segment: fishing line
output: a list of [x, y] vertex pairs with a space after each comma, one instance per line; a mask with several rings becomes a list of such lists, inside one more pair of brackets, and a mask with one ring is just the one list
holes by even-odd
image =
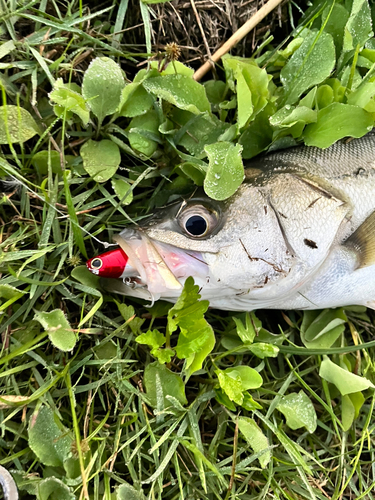
[[[8, 176], [12, 178], [16, 182], [14, 183], [20, 184], [30, 192], [44, 203], [55, 210], [55, 212], [67, 218], [67, 214], [60, 210], [53, 204], [47, 201], [46, 199], [31, 188], [22, 180], [18, 178], [14, 175], [8, 172], [6, 172]], [[75, 221], [71, 219], [68, 214], [69, 222], [77, 227], [78, 227], [84, 232], [92, 238], [99, 243], [105, 247], [103, 248], [108, 248], [112, 246], [119, 246], [115, 243], [111, 243], [102, 241]], [[5, 171], [7, 170], [3, 167], [2, 167]]]

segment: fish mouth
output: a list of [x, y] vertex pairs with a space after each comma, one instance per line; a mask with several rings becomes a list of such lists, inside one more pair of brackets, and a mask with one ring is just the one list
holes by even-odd
[[196, 279], [204, 282], [208, 274], [208, 266], [200, 253], [178, 248], [168, 244], [152, 240], [140, 229], [126, 229], [113, 238], [128, 257], [128, 261], [125, 270], [121, 276], [122, 280], [121, 287], [120, 293], [153, 301], [161, 298], [166, 300], [175, 298], [180, 295], [185, 280], [191, 275]]

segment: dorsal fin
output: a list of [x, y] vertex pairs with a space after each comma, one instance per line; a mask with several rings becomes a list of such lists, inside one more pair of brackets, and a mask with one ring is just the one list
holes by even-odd
[[357, 254], [358, 264], [357, 269], [367, 267], [375, 264], [375, 212], [373, 212], [356, 230], [346, 241], [343, 245], [353, 248]]

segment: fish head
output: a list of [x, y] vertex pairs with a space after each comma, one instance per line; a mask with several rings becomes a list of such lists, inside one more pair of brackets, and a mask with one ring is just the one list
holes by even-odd
[[199, 286], [202, 297], [215, 303], [221, 296], [224, 301], [228, 297], [246, 294], [278, 279], [284, 274], [284, 262], [288, 251], [276, 217], [260, 190], [244, 185], [229, 199], [221, 202], [202, 196], [179, 202], [158, 211], [139, 226], [127, 228], [113, 238], [128, 258], [121, 283], [107, 280], [104, 286], [123, 294], [154, 300], [161, 298], [175, 302], [180, 294], [185, 280], [191, 275]]

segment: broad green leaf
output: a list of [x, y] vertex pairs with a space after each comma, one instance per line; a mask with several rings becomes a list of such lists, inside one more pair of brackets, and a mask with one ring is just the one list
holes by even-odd
[[142, 344], [148, 345], [151, 349], [157, 348], [163, 346], [165, 343], [165, 336], [156, 329], [152, 330], [148, 330], [147, 332], [140, 335], [135, 339], [137, 343]]
[[149, 110], [153, 105], [155, 98], [147, 92], [141, 84], [142, 83], [134, 82], [125, 86], [125, 87], [122, 91], [121, 100], [120, 107], [119, 105], [120, 110], [119, 115], [127, 117], [134, 117], [142, 114]]
[[37, 488], [37, 500], [76, 500], [76, 497], [70, 488], [58, 478], [51, 476], [53, 477], [48, 477], [39, 482]]
[[372, 115], [361, 108], [357, 106], [347, 105], [336, 102], [322, 109], [318, 113], [317, 122], [309, 125], [305, 128], [303, 137], [306, 145], [315, 146], [322, 148], [327, 148], [338, 140], [348, 136], [357, 137], [361, 137], [371, 130], [373, 125], [373, 120]]
[[254, 452], [254, 453], [258, 453], [263, 452], [258, 458], [259, 461], [262, 468], [265, 468], [271, 459], [271, 454], [270, 450], [266, 450], [269, 448], [269, 443], [267, 437], [263, 433], [261, 429], [253, 419], [246, 417], [238, 417], [238, 427], [243, 436]]
[[257, 409], [262, 409], [262, 406], [254, 400], [252, 396], [247, 392], [244, 392], [243, 396], [242, 407], [249, 411], [253, 411]]
[[25, 292], [14, 287], [8, 284], [0, 284], [0, 298], [2, 298], [6, 300], [9, 300], [15, 297], [25, 294]]
[[192, 162], [185, 162], [178, 165], [178, 166], [185, 175], [192, 179], [195, 184], [199, 186], [203, 186], [206, 171], [200, 164]]
[[62, 79], [60, 78], [55, 81], [53, 90], [50, 92], [49, 97], [53, 104], [59, 105], [62, 109], [67, 111], [73, 113], [77, 114], [81, 119], [84, 125], [88, 124], [90, 118], [90, 114], [89, 107], [84, 97], [79, 93], [75, 91], [71, 88], [69, 84], [64, 84]]
[[359, 392], [346, 395], [342, 396], [342, 406], [341, 408], [342, 424], [345, 431], [348, 431], [352, 425], [355, 419], [358, 418], [359, 412], [364, 403], [365, 399], [361, 392]]
[[204, 189], [207, 195], [216, 200], [223, 200], [228, 198], [233, 195], [241, 184], [244, 178], [244, 170], [241, 155], [242, 147], [240, 144], [234, 145], [228, 142], [217, 142], [217, 143], [205, 146], [205, 150], [209, 159], [209, 164], [206, 177], [204, 183]]
[[334, 102], [343, 102], [345, 96], [346, 90], [346, 89], [337, 78], [331, 78], [326, 81], [326, 84], [330, 86], [333, 90], [333, 98]]
[[182, 146], [187, 149], [188, 152], [197, 157], [201, 157], [205, 156], [204, 149], [206, 145], [217, 142], [222, 134], [228, 129], [228, 125], [221, 121], [214, 115], [210, 116], [207, 112], [201, 115], [197, 115], [187, 111], [176, 109], [174, 109], [171, 114], [171, 120], [181, 126], [180, 130], [174, 135], [174, 140], [176, 141], [176, 145]]
[[273, 130], [269, 122], [269, 114], [268, 110], [264, 110], [258, 115], [255, 118], [243, 132], [238, 141], [243, 147], [242, 155], [244, 159], [249, 159], [257, 155], [266, 149], [272, 143], [272, 138]]
[[373, 36], [371, 14], [369, 4], [367, 0], [353, 0], [350, 15], [345, 28], [343, 50], [346, 51], [354, 50], [358, 44], [361, 48], [369, 38]]
[[228, 368], [224, 370], [225, 374], [238, 381], [238, 376], [241, 383], [241, 387], [242, 391], [246, 391], [246, 390], [259, 388], [262, 384], [263, 380], [260, 374], [255, 370], [248, 366], [240, 365], [232, 368]]
[[144, 114], [134, 117], [131, 121], [127, 129], [128, 133], [128, 137], [131, 147], [135, 150], [140, 152], [149, 157], [155, 152], [158, 146], [158, 141], [160, 141], [159, 124], [159, 120], [157, 112], [154, 110], [150, 110]]
[[291, 57], [287, 63], [282, 69], [280, 74], [280, 78], [285, 90], [286, 104], [294, 104], [301, 95], [310, 88], [328, 78], [335, 65], [335, 49], [332, 37], [330, 34], [323, 32], [311, 31], [305, 38], [302, 44]]
[[123, 178], [113, 178], [112, 181], [112, 187], [120, 201], [122, 205], [128, 205], [132, 202], [133, 198], [133, 192], [129, 183]]
[[31, 160], [32, 165], [37, 169], [40, 174], [44, 175], [48, 175], [48, 165], [51, 164], [51, 169], [54, 174], [62, 174], [61, 161], [60, 153], [54, 150], [47, 151], [49, 150], [41, 150], [34, 155]]
[[58, 309], [52, 310], [54, 311], [46, 312], [39, 311], [34, 315], [34, 320], [38, 321], [48, 333], [49, 338], [53, 345], [62, 351], [71, 351], [74, 347], [76, 343], [76, 336], [62, 310]]
[[344, 395], [342, 396], [341, 405], [341, 413], [342, 423], [344, 431], [348, 431], [353, 423], [355, 418], [355, 409], [353, 404], [349, 396], [350, 395]]
[[248, 348], [253, 354], [262, 359], [266, 358], [267, 357], [277, 357], [279, 352], [279, 348], [278, 347], [268, 343], [257, 342], [249, 346], [248, 347]]
[[135, 312], [134, 307], [130, 305], [128, 307], [126, 304], [115, 301], [120, 313], [126, 323], [130, 320], [129, 325], [130, 328], [134, 334], [139, 334], [140, 330], [141, 327], [145, 320], [138, 317], [135, 317]]
[[17, 143], [23, 143], [40, 133], [38, 126], [31, 115], [26, 109], [12, 105], [7, 105], [3, 106], [0, 106], [0, 144]]
[[216, 396], [215, 396], [218, 403], [233, 411], [236, 411], [236, 405], [232, 402], [224, 391], [220, 388], [216, 388], [215, 391]]
[[200, 319], [208, 309], [209, 303], [207, 300], [200, 301], [199, 286], [194, 284], [193, 278], [189, 277], [186, 281], [180, 296], [175, 304], [169, 309], [168, 316], [168, 327], [171, 333], [174, 332], [182, 321], [191, 319], [192, 323], [195, 319]]
[[158, 359], [159, 363], [163, 364], [170, 363], [172, 358], [176, 355], [175, 351], [173, 349], [169, 348], [155, 348], [151, 350], [151, 354], [157, 359]]
[[116, 500], [145, 500], [145, 496], [144, 496], [143, 492], [136, 489], [128, 483], [124, 482], [126, 483], [121, 484], [116, 491]]
[[364, 108], [375, 94], [375, 81], [371, 82], [366, 82], [362, 84], [358, 87], [348, 96], [347, 103], [351, 105], [355, 105]]
[[187, 66], [179, 61], [173, 61], [168, 64], [160, 73], [158, 69], [159, 64], [158, 61], [151, 61], [150, 66], [152, 69], [157, 70], [158, 74], [159, 75], [164, 76], [162, 75], [173, 74], [180, 74], [192, 77], [194, 73], [194, 69], [191, 68]]
[[162, 365], [157, 361], [147, 365], [144, 374], [144, 384], [146, 389], [146, 393], [151, 405], [159, 411], [171, 406], [171, 403], [168, 401], [167, 396], [172, 396], [178, 400], [183, 405], [187, 404], [187, 400], [185, 394], [185, 386], [180, 376], [172, 372], [163, 363]]
[[189, 277], [186, 281], [181, 294], [175, 305], [168, 311], [168, 329], [172, 334], [179, 326], [181, 330], [175, 350], [177, 355], [181, 359], [186, 359], [185, 371], [189, 377], [193, 373], [201, 368], [205, 359], [212, 350], [215, 344], [215, 337], [212, 328], [204, 318], [204, 314], [208, 307], [208, 301], [200, 301], [199, 289], [198, 285], [194, 285], [194, 279]]
[[314, 310], [310, 311], [304, 311], [303, 320], [301, 326], [301, 339], [305, 346], [309, 348], [330, 348], [344, 331], [347, 318], [342, 308], [337, 309], [326, 309], [322, 311], [318, 311]]
[[101, 124], [105, 116], [115, 113], [120, 103], [121, 97], [121, 93], [125, 85], [125, 82], [120, 67], [111, 59], [107, 57], [98, 57], [91, 62], [83, 77], [82, 88], [82, 93], [92, 111], [97, 117]]
[[62, 466], [65, 459], [70, 452], [72, 443], [72, 438], [67, 434], [66, 430], [58, 426], [55, 421], [55, 417], [53, 412], [49, 407], [42, 406], [39, 410], [30, 417], [28, 432], [29, 438], [29, 446], [44, 465], [57, 466]]
[[317, 425], [317, 418], [314, 406], [308, 396], [301, 390], [299, 393], [292, 393], [282, 397], [276, 407], [286, 418], [286, 424], [293, 430], [305, 427], [311, 433], [315, 432]]
[[364, 377], [359, 376], [352, 373], [334, 363], [325, 355], [320, 368], [319, 374], [321, 378], [335, 385], [342, 395], [345, 395], [362, 391], [369, 388], [375, 388], [371, 381]]
[[[322, 16], [322, 23], [325, 23], [324, 31], [330, 34], [333, 38], [335, 44], [337, 59], [340, 54], [342, 49], [344, 37], [344, 30], [349, 17], [349, 13], [346, 8], [342, 5], [336, 3], [332, 9], [332, 5], [328, 5], [323, 11]], [[326, 23], [325, 22], [329, 13], [330, 16]]]
[[[71, 272], [71, 276], [75, 279], [80, 283], [84, 285], [93, 289], [99, 288], [100, 284], [100, 277], [95, 275], [91, 273], [85, 265], [81, 265], [74, 268]], [[101, 293], [97, 290], [97, 295], [101, 297]]]
[[[328, 85], [321, 85], [317, 88], [316, 95], [316, 100], [317, 108], [320, 109], [326, 107], [332, 103], [334, 99], [334, 93], [332, 87]], [[316, 122], [316, 116], [314, 121]]]
[[225, 82], [220, 80], [210, 80], [203, 83], [205, 88], [207, 97], [211, 104], [218, 105], [224, 100], [227, 90]]
[[198, 115], [201, 112], [210, 111], [210, 104], [208, 100], [203, 86], [188, 76], [180, 74], [176, 75], [173, 74], [155, 78], [150, 78], [144, 81], [143, 85], [147, 91], [152, 93], [158, 97], [163, 99], [181, 109], [186, 110]]
[[112, 178], [121, 162], [121, 157], [119, 147], [110, 140], [105, 139], [97, 142], [90, 139], [81, 147], [80, 153], [83, 160], [83, 166], [86, 171], [95, 182], [104, 182]]
[[224, 56], [223, 61], [229, 86], [234, 90], [233, 79], [236, 80], [237, 105], [238, 109], [238, 122], [240, 129], [244, 126], [250, 117], [254, 118], [267, 104], [269, 97], [269, 92], [268, 88], [269, 82], [269, 77], [265, 69], [259, 68], [254, 60], [245, 60], [241, 58], [228, 56]]
[[246, 313], [245, 318], [246, 325], [244, 325], [242, 321], [236, 317], [232, 317], [235, 323], [237, 328], [237, 334], [241, 339], [243, 343], [248, 344], [252, 344], [257, 333], [259, 328], [261, 328], [261, 323], [255, 315], [253, 311], [250, 313]]
[[252, 93], [248, 84], [242, 72], [239, 72], [237, 76], [237, 86], [236, 91], [237, 95], [238, 117], [238, 124], [239, 128], [243, 128], [253, 113], [252, 97]]
[[13, 40], [9, 40], [7, 41], [2, 43], [2, 44], [0, 48], [0, 59], [1, 59], [7, 55], [16, 48], [16, 47]]
[[225, 392], [229, 399], [240, 405], [242, 404], [244, 396], [243, 395], [242, 382], [240, 374], [230, 374], [225, 372], [227, 371], [218, 370], [216, 372], [221, 389]]
[[270, 124], [274, 127], [287, 128], [291, 127], [297, 123], [301, 122], [305, 124], [310, 123], [316, 122], [317, 118], [317, 112], [305, 106], [301, 106], [293, 107], [289, 105], [286, 105], [275, 113], [274, 115], [270, 117]]

